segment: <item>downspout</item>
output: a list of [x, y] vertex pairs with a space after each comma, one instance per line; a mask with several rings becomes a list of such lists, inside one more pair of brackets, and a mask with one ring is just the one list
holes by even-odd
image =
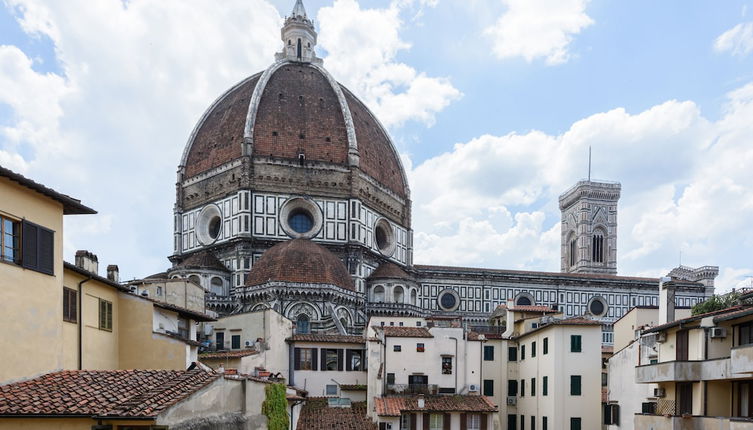
[[[455, 351], [456, 363], [457, 365], [458, 351], [458, 342], [457, 338], [453, 337], [447, 337], [455, 341]], [[455, 375], [455, 388], [456, 394], [458, 391], [458, 369], [455, 369], [454, 373]]]
[[78, 370], [83, 370], [83, 345], [82, 343], [83, 331], [82, 292], [83, 284], [93, 279], [91, 275], [88, 278], [83, 280], [78, 283], [77, 294], [78, 294], [77, 301], [78, 313], [77, 311], [78, 321]]
[[294, 361], [294, 347], [292, 343], [288, 343], [289, 353], [289, 385], [291, 386], [295, 386], [294, 375], [295, 362]]

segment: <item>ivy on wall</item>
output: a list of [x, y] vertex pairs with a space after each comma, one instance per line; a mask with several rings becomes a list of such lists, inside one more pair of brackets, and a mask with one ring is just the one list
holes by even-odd
[[265, 400], [262, 405], [262, 413], [268, 418], [268, 430], [287, 430], [289, 426], [289, 418], [287, 412], [287, 408], [286, 389], [285, 385], [276, 383], [277, 384], [268, 384], [265, 388]]

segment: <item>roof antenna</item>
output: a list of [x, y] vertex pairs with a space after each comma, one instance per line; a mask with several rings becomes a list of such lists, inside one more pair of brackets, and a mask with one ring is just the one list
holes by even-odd
[[589, 146], [589, 150], [588, 167], [588, 182], [592, 181], [591, 180], [591, 164], [592, 160], [591, 153], [591, 146]]

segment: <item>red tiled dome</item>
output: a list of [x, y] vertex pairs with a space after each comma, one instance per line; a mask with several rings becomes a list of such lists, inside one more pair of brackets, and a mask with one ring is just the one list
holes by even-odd
[[[251, 152], [255, 156], [297, 159], [299, 153], [304, 153], [307, 160], [337, 164], [348, 166], [349, 146], [356, 145], [359, 156], [361, 170], [400, 197], [408, 198], [408, 185], [398, 154], [385, 130], [366, 106], [344, 87], [336, 82], [320, 67], [312, 64], [288, 62], [271, 66], [266, 74], [256, 74], [239, 83], [224, 94], [207, 110], [190, 137], [182, 159], [185, 179], [192, 177], [242, 157], [244, 136], [252, 138]], [[349, 136], [347, 123], [348, 116], [352, 121], [353, 133]]]
[[355, 290], [352, 279], [346, 267], [339, 258], [322, 246], [307, 239], [295, 239], [280, 243], [265, 251], [260, 260], [254, 264], [246, 280], [246, 286], [255, 286], [270, 282], [281, 282], [327, 284], [333, 285], [350, 290]]
[[401, 268], [395, 264], [390, 262], [385, 262], [378, 267], [374, 272], [372, 272], [368, 279], [398, 279], [413, 280], [413, 277], [407, 273]]

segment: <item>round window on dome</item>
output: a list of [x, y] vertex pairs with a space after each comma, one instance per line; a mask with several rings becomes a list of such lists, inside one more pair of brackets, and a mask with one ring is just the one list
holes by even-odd
[[296, 238], [313, 238], [321, 231], [323, 224], [323, 218], [321, 208], [313, 201], [307, 198], [295, 197], [286, 201], [282, 206], [279, 213], [279, 221], [282, 228], [289, 237]]
[[385, 256], [390, 257], [394, 252], [396, 247], [395, 234], [392, 226], [385, 218], [381, 218], [375, 223], [374, 230], [374, 241], [380, 253]]
[[208, 228], [208, 233], [211, 238], [216, 239], [218, 238], [221, 227], [221, 219], [219, 216], [215, 216], [209, 221]]
[[217, 205], [211, 204], [204, 207], [198, 214], [196, 218], [196, 228], [195, 230], [198, 241], [203, 245], [209, 245], [214, 243], [221, 237], [222, 229], [222, 213]]
[[288, 219], [288, 223], [292, 229], [298, 233], [307, 233], [312, 229], [313, 225], [313, 218], [309, 212], [303, 209], [297, 209], [292, 211]]
[[447, 289], [441, 292], [438, 296], [437, 300], [439, 308], [445, 311], [455, 311], [459, 306], [460, 302], [459, 297], [455, 291]]
[[603, 316], [607, 313], [608, 307], [606, 301], [601, 297], [596, 296], [592, 298], [588, 305], [588, 309], [591, 314], [595, 316]]

